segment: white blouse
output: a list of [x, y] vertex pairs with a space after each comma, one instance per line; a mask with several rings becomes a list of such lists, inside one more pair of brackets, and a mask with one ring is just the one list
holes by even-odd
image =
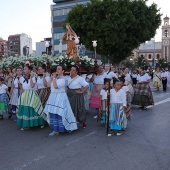
[[137, 77], [137, 81], [142, 82], [147, 81], [151, 79], [149, 75], [146, 73], [142, 76], [139, 74]]
[[107, 78], [111, 79], [115, 77], [116, 79], [117, 77], [117, 75], [112, 71], [108, 72], [110, 73], [106, 73], [106, 78]]
[[126, 94], [129, 90], [129, 87], [128, 86], [123, 86], [122, 89], [122, 91], [123, 89]]
[[[38, 76], [37, 80], [37, 84], [36, 82], [38, 89], [42, 89], [47, 87], [44, 86], [43, 77], [42, 75], [42, 77]], [[50, 76], [46, 76], [45, 79], [47, 82], [50, 80]]]
[[125, 84], [129, 84], [127, 83], [131, 82], [131, 78], [129, 74], [126, 74], [125, 77]]
[[104, 77], [105, 79], [107, 75], [108, 74], [104, 73], [101, 75], [95, 75], [94, 78], [94, 84], [104, 84]]
[[68, 77], [68, 87], [71, 89], [79, 89], [83, 87], [88, 86], [88, 84], [83, 77], [78, 76], [75, 78], [74, 76], [73, 80], [71, 77]]
[[162, 72], [161, 74], [161, 78], [166, 77], [167, 79], [168, 75], [167, 72]]
[[101, 97], [102, 95], [102, 100], [106, 100], [107, 98], [107, 96], [108, 90], [102, 89], [100, 93]]
[[127, 105], [126, 96], [126, 92], [122, 89], [121, 89], [117, 92], [116, 93], [115, 89], [111, 89], [110, 92], [110, 102], [113, 103], [120, 103], [124, 105], [122, 106], [126, 106]]
[[[18, 88], [18, 83], [19, 81], [17, 77], [13, 79], [13, 82], [14, 88]], [[19, 80], [21, 78], [20, 76]]]
[[0, 87], [0, 94], [6, 93], [6, 89], [8, 89], [8, 87], [4, 84], [3, 83]]
[[[27, 81], [23, 78], [25, 77], [21, 77], [20, 80], [21, 85], [22, 83], [22, 87], [24, 90], [31, 89], [29, 90], [34, 90], [34, 86], [32, 89], [30, 82], [30, 79], [29, 79], [27, 84]], [[34, 76], [32, 79], [33, 83], [36, 83], [36, 80]]]
[[[51, 92], [65, 92], [66, 85], [66, 81], [63, 79], [56, 79], [54, 80], [51, 82]], [[58, 87], [58, 89], [55, 88], [53, 84], [53, 81], [56, 81], [56, 83]]]

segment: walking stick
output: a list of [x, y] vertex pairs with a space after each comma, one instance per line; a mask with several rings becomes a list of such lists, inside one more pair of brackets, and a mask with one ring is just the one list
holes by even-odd
[[18, 97], [19, 99], [19, 91], [20, 87], [19, 86], [20, 86], [19, 82], [19, 78], [21, 77], [17, 77], [18, 81]]
[[109, 82], [109, 87], [107, 95], [107, 129], [106, 133], [108, 136], [109, 131], [110, 127], [109, 129], [109, 122], [110, 108], [110, 80]]

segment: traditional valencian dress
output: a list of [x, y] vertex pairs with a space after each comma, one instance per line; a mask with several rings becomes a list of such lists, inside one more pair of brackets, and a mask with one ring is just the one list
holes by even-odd
[[[30, 79], [26, 79], [23, 77], [21, 77], [20, 80], [19, 80], [22, 85], [22, 87], [24, 91], [20, 96], [18, 102], [18, 108], [17, 121], [17, 125], [23, 127], [23, 128], [27, 128], [37, 126], [43, 126], [45, 122], [46, 118], [46, 116], [43, 112], [43, 109], [42, 104], [38, 95], [36, 91], [32, 88], [30, 83]], [[36, 83], [35, 77], [32, 78], [33, 83]]]
[[110, 107], [109, 124], [110, 130], [120, 130], [124, 129], [124, 122], [126, 118], [124, 115], [125, 115], [123, 108], [124, 105], [126, 107], [127, 104], [126, 99], [126, 94], [124, 90], [122, 89], [121, 89], [117, 92], [116, 93], [115, 89], [111, 89], [110, 92]]
[[[126, 108], [126, 114], [125, 112], [124, 117], [123, 126], [125, 130], [130, 122], [131, 116], [132, 105], [131, 107], [131, 96], [131, 95], [129, 91], [129, 87], [125, 85], [122, 87], [122, 91], [123, 89], [126, 94], [126, 99], [127, 103]], [[128, 101], [128, 97], [130, 100], [130, 101]]]
[[15, 115], [16, 115], [16, 110], [18, 103], [18, 99], [20, 94], [20, 90], [18, 86], [19, 84], [19, 78], [15, 77], [13, 80], [14, 89], [13, 89], [10, 101], [9, 103], [12, 107], [12, 114]]
[[[43, 80], [43, 76], [38, 76], [37, 79], [37, 85], [38, 91], [37, 92], [40, 98], [41, 102], [43, 106], [43, 108], [44, 108], [50, 94], [50, 88], [45, 87], [44, 84]], [[47, 75], [45, 78], [47, 82], [50, 80], [50, 76]]]
[[5, 84], [2, 84], [0, 87], [0, 119], [3, 119], [3, 115], [9, 112], [9, 99], [7, 94], [6, 91], [8, 88]]
[[[154, 103], [151, 89], [150, 88], [149, 83], [145, 84], [137, 84], [134, 90], [134, 95], [133, 99], [132, 104], [137, 105], [139, 105], [143, 107], [144, 106], [154, 105]], [[150, 76], [146, 73], [145, 73], [142, 75], [139, 74], [137, 77], [137, 81], [139, 82], [142, 82], [150, 80]]]
[[161, 80], [161, 72], [155, 72], [154, 74], [153, 83], [153, 87], [159, 88], [159, 86], [160, 88], [162, 83]]
[[88, 84], [85, 80], [85, 79], [77, 75], [77, 76], [73, 78], [69, 77], [68, 78], [68, 86], [67, 93], [71, 107], [75, 117], [76, 117], [77, 121], [79, 121], [81, 123], [85, 123], [86, 121], [86, 114], [84, 100], [84, 95], [82, 94], [76, 94], [75, 92], [78, 90], [82, 89], [84, 87], [88, 86]]
[[99, 74], [94, 76], [94, 83], [91, 95], [90, 102], [90, 107], [95, 108], [99, 108], [100, 100], [100, 92], [104, 86], [104, 78], [106, 78], [107, 74], [103, 72], [103, 74], [99, 75]]
[[66, 92], [66, 80], [61, 77], [58, 79], [54, 79], [53, 81], [56, 81], [58, 88], [59, 89], [54, 88], [53, 82], [51, 84], [51, 93], [47, 102], [45, 106], [44, 113], [48, 114], [47, 115], [47, 120], [50, 125], [50, 128], [54, 130], [55, 132], [59, 132], [72, 131], [77, 129], [77, 122], [72, 111], [68, 98]]

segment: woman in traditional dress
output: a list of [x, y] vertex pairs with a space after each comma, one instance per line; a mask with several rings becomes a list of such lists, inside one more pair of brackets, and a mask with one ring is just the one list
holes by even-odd
[[153, 83], [153, 87], [156, 87], [157, 91], [159, 91], [159, 89], [161, 86], [161, 74], [159, 66], [158, 68], [157, 66], [156, 71], [154, 74]]
[[26, 128], [34, 127], [37, 126], [41, 126], [43, 129], [46, 118], [46, 116], [43, 112], [43, 109], [42, 104], [38, 95], [37, 92], [34, 91], [34, 87], [36, 82], [35, 77], [31, 74], [31, 67], [27, 65], [27, 66], [24, 67], [25, 76], [20, 78], [19, 82], [20, 81], [22, 92], [19, 98], [18, 105], [17, 124], [17, 125], [22, 127], [21, 130], [23, 130]]
[[18, 103], [18, 99], [20, 94], [19, 81], [19, 80], [22, 75], [22, 70], [21, 68], [17, 68], [16, 71], [16, 76], [13, 78], [12, 85], [10, 93], [11, 94], [11, 98], [9, 103], [12, 107], [12, 114], [10, 114], [8, 118], [10, 118], [13, 116], [11, 115], [16, 115], [16, 110]]
[[51, 93], [45, 107], [44, 111], [47, 115], [48, 119], [47, 119], [51, 129], [54, 131], [50, 133], [49, 136], [52, 136], [59, 135], [59, 133], [66, 132], [70, 132], [77, 129], [77, 123], [71, 108], [66, 92], [66, 85], [67, 83], [63, 75], [64, 71], [61, 66], [58, 66], [57, 69], [57, 76], [56, 73], [53, 73], [51, 78], [47, 84], [49, 88], [50, 86], [51, 88]]
[[142, 110], [147, 110], [146, 106], [153, 105], [154, 105], [153, 97], [152, 94], [151, 89], [149, 84], [150, 82], [150, 76], [146, 73], [145, 72], [143, 67], [139, 67], [139, 75], [137, 77], [137, 84], [134, 91], [134, 95], [133, 99], [132, 104], [136, 105], [140, 105], [141, 107], [139, 108], [140, 112]]
[[47, 72], [46, 74], [46, 70], [45, 66], [39, 66], [38, 71], [37, 84], [36, 82], [38, 90], [37, 92], [40, 98], [41, 102], [43, 106], [43, 108], [44, 108], [50, 94], [50, 88], [47, 88], [47, 83], [50, 79], [50, 74], [49, 76]]
[[97, 120], [101, 118], [100, 115], [99, 111], [100, 99], [100, 92], [104, 86], [104, 77], [105, 79], [107, 75], [104, 71], [102, 66], [99, 66], [98, 71], [96, 75], [94, 73], [90, 81], [94, 83], [91, 95], [90, 102], [90, 107], [95, 108], [96, 108], [97, 112], [97, 116], [94, 116], [94, 118], [98, 118]]
[[3, 83], [4, 81], [4, 79], [0, 78], [0, 120], [4, 119], [3, 118], [3, 115], [8, 113], [9, 111], [9, 100], [8, 96], [10, 96], [10, 93], [8, 91], [8, 87]]
[[70, 75], [72, 76], [68, 77], [68, 86], [67, 93], [70, 103], [72, 110], [78, 122], [83, 123], [83, 128], [86, 128], [86, 114], [84, 102], [84, 97], [83, 93], [88, 89], [88, 84], [85, 80], [85, 79], [79, 76], [78, 73], [78, 67], [76, 66], [72, 66], [71, 68]]
[[111, 134], [121, 135], [124, 128], [124, 119], [127, 118], [123, 115], [125, 115], [127, 102], [126, 101], [126, 92], [122, 89], [122, 84], [119, 79], [113, 78], [113, 89], [110, 90], [110, 111], [109, 120], [110, 134], [109, 132], [108, 136], [111, 136]]

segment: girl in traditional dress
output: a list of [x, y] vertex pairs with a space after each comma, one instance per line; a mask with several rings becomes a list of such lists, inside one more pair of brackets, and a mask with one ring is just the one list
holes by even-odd
[[125, 94], [126, 92], [126, 99], [127, 103], [126, 107], [126, 111], [124, 115], [123, 124], [123, 129], [125, 130], [127, 127], [130, 121], [131, 113], [132, 106], [131, 105], [131, 93], [129, 91], [129, 85], [128, 87], [125, 83], [125, 77], [123, 74], [119, 79], [121, 83], [121, 89], [124, 90]]
[[29, 73], [31, 73], [31, 67], [27, 65], [27, 66], [24, 67], [25, 76], [20, 78], [20, 80], [19, 80], [22, 86], [21, 87], [23, 91], [20, 96], [19, 99], [18, 104], [17, 125], [22, 127], [21, 130], [23, 130], [26, 128], [34, 127], [37, 126], [41, 126], [43, 129], [46, 118], [46, 116], [43, 112], [43, 109], [42, 104], [38, 95], [37, 92], [34, 91], [34, 87], [36, 82], [35, 77]]
[[86, 128], [86, 115], [84, 102], [84, 98], [83, 94], [88, 88], [88, 84], [85, 80], [85, 79], [79, 76], [78, 73], [78, 67], [76, 66], [72, 66], [71, 69], [70, 73], [71, 75], [72, 76], [68, 77], [68, 86], [67, 93], [70, 103], [72, 110], [78, 122], [83, 123], [83, 128]]
[[161, 86], [161, 74], [159, 66], [158, 68], [157, 66], [156, 71], [154, 74], [153, 83], [153, 87], [156, 87], [158, 92], [159, 90], [159, 89]]
[[4, 119], [3, 118], [3, 115], [8, 113], [9, 111], [9, 100], [8, 96], [10, 96], [10, 93], [8, 91], [8, 87], [4, 84], [3, 83], [4, 79], [0, 78], [0, 120]]
[[93, 118], [97, 118], [99, 119], [101, 118], [99, 113], [100, 97], [100, 92], [104, 86], [104, 77], [105, 79], [107, 75], [104, 71], [102, 66], [99, 66], [98, 71], [96, 76], [94, 73], [90, 81], [94, 83], [91, 95], [90, 102], [90, 107], [95, 108], [96, 108], [97, 112], [97, 115]]
[[47, 83], [50, 79], [50, 74], [49, 76], [47, 72], [46, 74], [46, 70], [45, 66], [40, 66], [38, 69], [37, 85], [38, 90], [37, 92], [39, 96], [42, 103], [43, 107], [44, 108], [50, 94], [50, 88], [47, 88]]
[[114, 78], [113, 81], [113, 89], [110, 90], [110, 111], [109, 120], [110, 134], [109, 132], [108, 136], [111, 136], [111, 134], [121, 135], [124, 128], [124, 114], [125, 116], [127, 102], [126, 101], [126, 92], [122, 89], [122, 84], [119, 79]]
[[20, 94], [19, 81], [20, 77], [22, 76], [22, 72], [21, 68], [17, 68], [16, 71], [16, 75], [13, 79], [12, 83], [11, 92], [10, 90], [11, 98], [9, 103], [12, 107], [12, 114], [10, 114], [8, 118], [10, 118], [13, 116], [11, 115], [16, 115], [16, 110], [18, 103], [18, 99]]
[[136, 105], [140, 105], [139, 109], [140, 111], [143, 110], [147, 110], [146, 106], [153, 105], [154, 105], [154, 103], [152, 93], [149, 85], [150, 81], [150, 76], [146, 73], [145, 72], [143, 67], [139, 67], [139, 75], [137, 77], [137, 84], [134, 91], [134, 95], [133, 99], [132, 104]]
[[53, 73], [51, 78], [47, 84], [50, 88], [51, 86], [51, 93], [45, 107], [44, 111], [48, 116], [48, 123], [50, 124], [50, 128], [54, 131], [49, 134], [49, 136], [52, 136], [59, 135], [59, 133], [66, 132], [70, 132], [77, 129], [77, 123], [71, 108], [66, 92], [66, 81], [63, 75], [64, 71], [61, 66], [58, 66], [57, 69], [57, 76], [56, 73]]
[[107, 106], [108, 106], [107, 103], [107, 99], [109, 87], [109, 83], [110, 79], [106, 78], [104, 80], [104, 88], [101, 90], [100, 95], [100, 104], [99, 108], [100, 106], [101, 121], [102, 124], [106, 124], [106, 120]]

